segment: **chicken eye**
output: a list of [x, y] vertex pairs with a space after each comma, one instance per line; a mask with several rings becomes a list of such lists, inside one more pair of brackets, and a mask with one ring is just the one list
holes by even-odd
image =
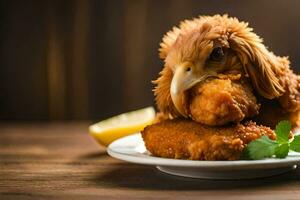
[[210, 55], [210, 60], [215, 61], [221, 61], [223, 59], [224, 55], [224, 53], [222, 47], [216, 47], [216, 49], [215, 47]]

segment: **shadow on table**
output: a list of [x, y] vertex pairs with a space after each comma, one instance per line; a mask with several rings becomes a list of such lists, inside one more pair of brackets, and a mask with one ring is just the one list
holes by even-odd
[[89, 153], [90, 154], [85, 154], [77, 158], [80, 159], [86, 159], [90, 160], [99, 159], [99, 158], [108, 156], [107, 152], [105, 151], [98, 152], [97, 150], [97, 152]]
[[166, 190], [199, 190], [203, 189], [208, 190], [221, 190], [240, 189], [244, 188], [245, 189], [257, 187], [261, 187], [276, 186], [284, 185], [293, 180], [297, 179], [299, 171], [295, 170], [291, 172], [284, 174], [267, 178], [256, 179], [242, 180], [214, 180], [196, 179], [179, 177], [166, 174], [159, 171], [154, 167], [150, 166], [146, 166], [131, 164], [122, 164], [113, 168], [109, 171], [94, 178], [91, 181], [98, 185], [110, 187], [139, 188], [137, 189], [155, 190], [159, 189]]

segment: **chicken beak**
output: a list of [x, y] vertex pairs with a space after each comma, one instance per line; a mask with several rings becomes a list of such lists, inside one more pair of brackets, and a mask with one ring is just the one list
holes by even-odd
[[184, 105], [184, 92], [205, 79], [205, 76], [201, 75], [198, 71], [198, 73], [188, 66], [183, 65], [181, 66], [177, 66], [174, 72], [173, 78], [171, 84], [170, 92], [173, 103], [177, 110], [182, 116], [187, 117], [188, 117], [188, 114], [186, 109]]

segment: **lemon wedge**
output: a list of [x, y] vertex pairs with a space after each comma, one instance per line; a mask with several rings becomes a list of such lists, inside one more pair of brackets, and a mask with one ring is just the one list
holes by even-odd
[[155, 111], [153, 107], [149, 107], [126, 113], [121, 114], [108, 119], [102, 121], [90, 126], [89, 131], [90, 135], [94, 137], [98, 143], [102, 145], [107, 146], [112, 142], [117, 139], [143, 130], [146, 126], [152, 123], [155, 117]]

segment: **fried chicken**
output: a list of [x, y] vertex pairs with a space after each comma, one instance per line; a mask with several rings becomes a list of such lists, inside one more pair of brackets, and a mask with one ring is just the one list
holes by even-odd
[[207, 81], [197, 87], [193, 89], [192, 96], [190, 97], [189, 110], [188, 112], [190, 117], [195, 121], [200, 123], [214, 126], [215, 125], [222, 125], [226, 124], [230, 122], [239, 122], [246, 118], [248, 118], [258, 114], [259, 106], [257, 102], [256, 98], [253, 93], [250, 84], [245, 81], [240, 81], [238, 76], [235, 80], [231, 80], [227, 78], [223, 79], [215, 79]]
[[213, 127], [202, 125], [191, 120], [179, 119], [174, 119], [172, 120], [168, 120], [146, 127], [142, 132], [142, 136], [144, 140], [147, 150], [155, 156], [180, 159], [203, 160], [236, 160], [240, 158], [244, 149], [247, 144], [263, 135], [267, 135], [269, 138], [274, 140], [276, 137], [273, 131], [268, 127], [256, 125], [254, 122], [247, 122], [243, 124], [231, 125], [223, 127]]

